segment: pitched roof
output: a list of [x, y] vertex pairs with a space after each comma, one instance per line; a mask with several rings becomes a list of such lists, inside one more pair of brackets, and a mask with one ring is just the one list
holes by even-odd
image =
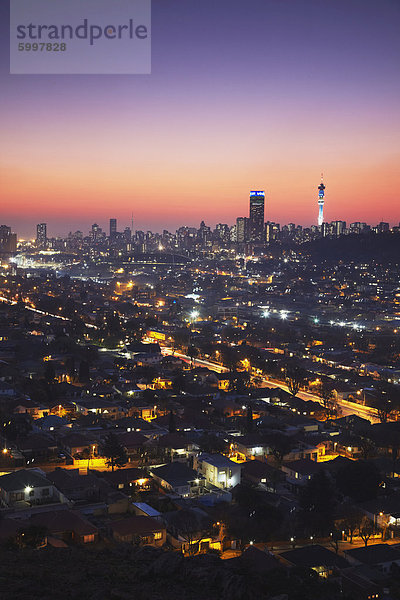
[[287, 561], [294, 565], [299, 566], [312, 568], [313, 567], [324, 566], [329, 567], [336, 566], [342, 568], [349, 566], [346, 560], [340, 556], [322, 546], [317, 544], [295, 549], [281, 553], [280, 556]]
[[58, 533], [68, 531], [72, 531], [79, 536], [88, 535], [92, 535], [98, 533], [98, 529], [78, 513], [70, 510], [55, 510], [42, 513], [38, 513], [31, 516], [29, 520], [31, 524], [38, 525], [45, 527], [52, 533]]
[[283, 463], [283, 467], [284, 467], [293, 471], [299, 473], [303, 475], [313, 475], [321, 470], [321, 464], [313, 461], [309, 459], [300, 459], [295, 461], [287, 462]]
[[348, 555], [362, 563], [370, 565], [374, 565], [382, 563], [391, 562], [400, 560], [400, 549], [399, 549], [387, 544], [375, 544], [370, 546], [351, 549], [345, 551]]
[[47, 478], [34, 469], [23, 469], [1, 476], [0, 477], [0, 488], [8, 492], [19, 491], [28, 487], [50, 487], [52, 484]]
[[149, 534], [163, 530], [165, 526], [151, 517], [143, 516], [135, 516], [127, 518], [111, 523], [111, 530], [121, 536], [130, 535], [144, 535]]
[[203, 461], [215, 467], [222, 468], [232, 468], [238, 464], [223, 455], [217, 453], [213, 454], [201, 453], [198, 457], [198, 461]]
[[123, 446], [128, 449], [133, 448], [138, 448], [143, 447], [148, 440], [145, 436], [138, 432], [125, 432], [123, 433], [116, 433], [119, 443]]
[[198, 475], [194, 470], [179, 462], [173, 462], [162, 466], [151, 469], [152, 474], [168, 483], [173, 487], [178, 486], [183, 486], [188, 484], [188, 482], [198, 479], [204, 479], [203, 475]]

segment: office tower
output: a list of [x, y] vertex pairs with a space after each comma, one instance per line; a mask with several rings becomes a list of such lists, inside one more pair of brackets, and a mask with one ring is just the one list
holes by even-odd
[[109, 222], [109, 234], [110, 240], [111, 240], [115, 239], [117, 231], [117, 219], [113, 218], [111, 218]]
[[330, 223], [323, 222], [320, 227], [321, 231], [323, 237], [325, 237], [333, 235], [333, 225]]
[[246, 217], [238, 217], [236, 221], [236, 242], [239, 243], [245, 243], [248, 241], [249, 237], [249, 219]]
[[229, 235], [230, 231], [228, 225], [219, 223], [216, 226], [215, 231], [215, 235], [216, 239], [218, 239], [224, 242], [228, 242], [229, 240]]
[[355, 222], [350, 224], [350, 233], [355, 233], [357, 234], [369, 231], [370, 227], [364, 222]]
[[323, 176], [321, 173], [321, 182], [319, 186], [318, 187], [319, 192], [318, 197], [318, 204], [319, 208], [318, 221], [318, 226], [322, 225], [324, 221], [323, 211], [324, 207], [324, 195], [325, 187], [326, 187], [323, 182]]
[[46, 248], [47, 244], [47, 224], [45, 223], [41, 223], [37, 225], [36, 243], [37, 247], [42, 248]]
[[381, 222], [377, 225], [377, 229], [379, 233], [389, 232], [390, 226], [389, 228], [389, 223], [385, 222]]
[[8, 254], [16, 252], [17, 246], [17, 238], [16, 234], [11, 232], [11, 228], [5, 225], [0, 225], [0, 253], [4, 254]]
[[346, 227], [346, 221], [343, 221], [339, 220], [337, 221], [332, 221], [331, 226], [332, 224], [333, 234], [337, 237], [338, 237], [344, 234]]
[[89, 231], [89, 235], [90, 237], [92, 242], [98, 242], [105, 239], [106, 235], [103, 231], [101, 227], [96, 223], [94, 224], [93, 224], [90, 233]]
[[277, 239], [278, 239], [280, 231], [280, 224], [278, 223], [270, 222], [268, 221], [265, 225], [265, 241], [268, 243]]
[[263, 242], [264, 224], [265, 200], [265, 191], [250, 191], [250, 241], [255, 242]]

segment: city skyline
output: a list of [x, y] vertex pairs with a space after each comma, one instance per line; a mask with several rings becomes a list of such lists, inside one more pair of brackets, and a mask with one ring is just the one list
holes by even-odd
[[350, 0], [344, 10], [334, 2], [280, 3], [252, 1], [244, 7], [238, 2], [216, 5], [206, 1], [200, 6], [153, 2], [153, 71], [151, 76], [16, 76], [8, 75], [7, 6], [1, 5], [3, 48], [0, 76], [3, 91], [2, 130], [2, 220], [27, 235], [26, 223], [46, 221], [56, 234], [64, 233], [64, 223], [87, 223], [106, 220], [111, 212], [128, 223], [133, 211], [138, 228], [170, 229], [182, 223], [195, 225], [203, 218], [210, 222], [231, 222], [243, 212], [243, 202], [250, 189], [266, 189], [268, 196], [268, 220], [308, 225], [315, 222], [315, 184], [322, 170], [329, 186], [324, 220], [398, 221], [398, 125], [400, 121], [398, 64], [399, 42], [397, 31], [400, 7], [389, 0], [382, 4]]

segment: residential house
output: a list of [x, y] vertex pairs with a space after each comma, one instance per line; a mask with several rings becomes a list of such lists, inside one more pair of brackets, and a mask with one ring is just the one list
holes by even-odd
[[291, 462], [283, 463], [281, 467], [282, 472], [286, 474], [286, 480], [292, 489], [292, 490], [296, 492], [310, 480], [314, 474], [318, 473], [321, 469], [321, 465], [309, 459], [300, 459]]
[[392, 565], [394, 564], [400, 567], [400, 549], [390, 545], [382, 543], [383, 544], [374, 544], [366, 547], [362, 547], [344, 550], [344, 554], [349, 563], [356, 565], [366, 565], [377, 568], [380, 571], [384, 573], [389, 573]]
[[20, 502], [26, 502], [31, 505], [40, 504], [45, 504], [60, 501], [60, 495], [58, 491], [51, 481], [40, 471], [35, 469], [22, 469], [5, 475], [0, 476], [0, 499], [3, 507], [12, 507], [16, 505]]
[[98, 528], [84, 518], [81, 514], [75, 511], [65, 509], [33, 514], [27, 522], [27, 525], [32, 525], [44, 527], [50, 535], [62, 540], [66, 543], [84, 544], [93, 543], [98, 540]]
[[194, 458], [194, 468], [198, 470], [206, 479], [206, 484], [214, 486], [223, 489], [229, 489], [239, 484], [241, 480], [241, 465], [220, 454], [209, 454], [203, 453]]
[[173, 462], [159, 467], [151, 468], [151, 475], [160, 487], [168, 493], [172, 493], [184, 497], [195, 497], [204, 493], [205, 489], [205, 477], [180, 462]]
[[347, 562], [344, 558], [322, 546], [316, 544], [307, 546], [302, 548], [298, 548], [284, 552], [279, 555], [279, 559], [285, 564], [296, 567], [309, 568], [317, 572], [319, 576], [326, 578], [336, 570], [342, 569], [349, 566]]
[[110, 527], [114, 539], [119, 542], [133, 543], [137, 543], [141, 545], [150, 545], [156, 547], [162, 547], [166, 542], [166, 527], [160, 521], [148, 516], [140, 516], [137, 515], [113, 522]]

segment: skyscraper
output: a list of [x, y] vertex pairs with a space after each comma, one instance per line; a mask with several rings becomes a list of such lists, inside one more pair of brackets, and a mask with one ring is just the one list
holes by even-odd
[[250, 191], [250, 241], [255, 242], [263, 242], [264, 224], [265, 200], [265, 191]]
[[113, 218], [111, 218], [109, 222], [109, 235], [110, 239], [114, 239], [116, 237], [117, 227], [117, 219]]
[[45, 223], [39, 223], [41, 224], [37, 224], [36, 245], [40, 248], [46, 248], [47, 244], [47, 224]]
[[236, 224], [236, 241], [239, 243], [245, 243], [249, 240], [248, 239], [249, 219], [246, 217], [237, 217]]
[[319, 186], [318, 187], [319, 192], [318, 197], [318, 204], [319, 208], [318, 221], [318, 226], [322, 226], [322, 225], [324, 221], [323, 213], [324, 205], [324, 194], [325, 186], [323, 182], [323, 176], [321, 173], [321, 182]]
[[334, 221], [331, 223], [332, 227], [332, 233], [337, 237], [338, 237], [344, 234], [346, 227], [346, 221], [338, 220], [339, 221]]
[[16, 234], [11, 232], [11, 228], [5, 225], [0, 225], [0, 253], [3, 254], [12, 253], [16, 252], [17, 246], [17, 238]]

